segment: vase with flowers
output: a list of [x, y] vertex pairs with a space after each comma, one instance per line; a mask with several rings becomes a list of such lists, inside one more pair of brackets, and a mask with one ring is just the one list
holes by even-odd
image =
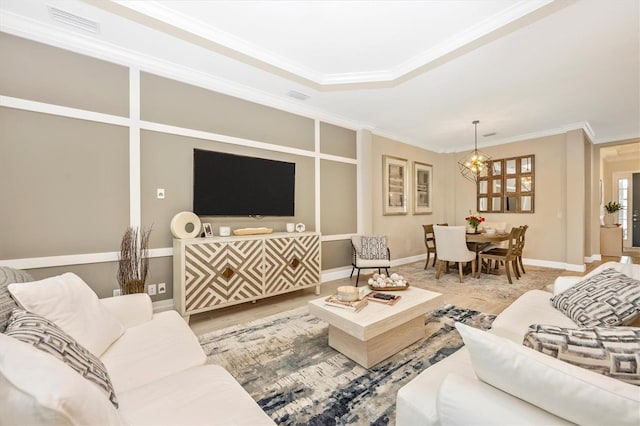
[[622, 207], [620, 203], [614, 201], [610, 201], [604, 205], [604, 207], [607, 213], [604, 215], [603, 219], [605, 227], [616, 227], [615, 223], [617, 218], [617, 213]]
[[481, 217], [479, 214], [473, 215], [472, 216], [471, 211], [469, 216], [464, 219], [468, 222], [467, 230], [468, 232], [473, 233], [478, 233], [478, 228], [481, 223], [485, 221], [485, 218]]

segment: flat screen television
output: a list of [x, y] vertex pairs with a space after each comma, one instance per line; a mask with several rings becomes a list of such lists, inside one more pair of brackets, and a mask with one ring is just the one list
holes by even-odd
[[209, 216], [294, 216], [295, 200], [295, 163], [271, 160], [197, 149], [194, 149], [193, 174], [193, 210], [195, 214]]

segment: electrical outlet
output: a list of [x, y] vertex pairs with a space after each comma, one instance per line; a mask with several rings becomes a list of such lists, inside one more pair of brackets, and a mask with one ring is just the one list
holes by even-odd
[[162, 188], [157, 188], [157, 199], [165, 199], [165, 190]]
[[119, 296], [121, 296], [121, 289], [114, 289], [113, 291], [113, 295], [114, 297]]
[[149, 284], [147, 288], [147, 293], [151, 296], [156, 295], [156, 284]]
[[166, 293], [166, 283], [162, 282], [164, 283], [158, 283], [158, 294], [162, 294]]

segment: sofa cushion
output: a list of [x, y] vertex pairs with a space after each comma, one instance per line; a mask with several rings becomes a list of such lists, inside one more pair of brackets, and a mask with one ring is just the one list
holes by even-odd
[[116, 409], [96, 386], [83, 378], [67, 365], [50, 355], [12, 337], [0, 333], [0, 419], [2, 424], [78, 424], [95, 425], [101, 424], [118, 425], [124, 424]]
[[123, 393], [121, 397], [120, 413], [125, 421], [131, 424], [218, 425], [245, 425], [249, 426], [274, 425], [274, 423], [233, 377], [222, 367], [215, 365], [202, 365], [178, 372], [149, 384]]
[[166, 376], [191, 367], [205, 363], [206, 357], [196, 337], [187, 324], [176, 311], [166, 311], [155, 314], [152, 320], [133, 327], [127, 328], [125, 332], [100, 358], [109, 372], [112, 382], [120, 400], [123, 391], [142, 386]]
[[92, 353], [99, 357], [124, 331], [124, 327], [113, 314], [106, 309], [99, 301], [98, 297], [81, 278], [72, 273], [67, 273], [38, 281], [18, 284], [10, 284], [8, 288], [12, 295], [23, 309], [41, 315], [54, 323], [71, 336]]
[[12, 311], [19, 307], [8, 291], [7, 286], [12, 283], [17, 283], [33, 281], [33, 279], [29, 274], [24, 271], [8, 267], [0, 266], [0, 332], [4, 332], [7, 323]]
[[99, 387], [116, 408], [118, 408], [118, 402], [106, 368], [101, 361], [90, 352], [79, 344], [71, 337], [50, 321], [41, 316], [21, 310], [14, 310], [7, 326], [5, 334], [32, 345], [38, 349], [48, 353], [65, 363], [83, 377]]
[[531, 325], [529, 331], [524, 338], [523, 344], [542, 353], [583, 368], [636, 385], [640, 385], [640, 364], [639, 360], [640, 348], [640, 328], [630, 327], [621, 327], [607, 328], [599, 327], [591, 328], [571, 329], [549, 325]]
[[577, 327], [575, 322], [558, 310], [553, 307], [549, 301], [552, 296], [550, 292], [539, 290], [530, 290], [519, 297], [501, 313], [496, 318], [492, 324], [491, 333], [511, 340], [520, 345], [524, 336], [531, 324], [551, 324], [569, 328], [573, 328]]
[[440, 426], [447, 426], [451, 425], [464, 426], [470, 425], [470, 419], [473, 419], [473, 425], [548, 425], [573, 425], [573, 424], [531, 404], [493, 387], [473, 377], [452, 372], [443, 381], [438, 391], [437, 403]]
[[479, 379], [501, 390], [539, 407], [566, 420], [579, 424], [601, 424], [634, 425], [640, 424], [640, 393], [636, 386], [592, 372], [558, 360], [506, 339], [457, 323], [456, 327], [460, 333], [469, 352], [474, 370]]
[[631, 323], [640, 313], [640, 282], [611, 268], [607, 268], [598, 274], [591, 276], [552, 298], [553, 306], [571, 318], [581, 327], [612, 326]]

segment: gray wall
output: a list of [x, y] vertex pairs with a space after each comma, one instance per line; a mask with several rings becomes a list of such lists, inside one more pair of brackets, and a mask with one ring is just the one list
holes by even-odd
[[[160, 249], [151, 261], [149, 283], [166, 282], [168, 293], [153, 298], [159, 300], [172, 298], [172, 257], [164, 254], [173, 246], [168, 223], [177, 212], [192, 209], [192, 167], [193, 147], [296, 163], [296, 217], [263, 219], [203, 217], [201, 221], [213, 223], [216, 234], [220, 225], [239, 227], [266, 226], [284, 232], [286, 222], [303, 222], [308, 230], [319, 230], [323, 235], [356, 233], [356, 131], [145, 72], [139, 74], [139, 95], [126, 67], [0, 32], [0, 57], [4, 58], [0, 72], [0, 94], [14, 98], [43, 102], [47, 113], [34, 112], [18, 107], [0, 108], [0, 194], [10, 207], [0, 209], [0, 264], [22, 265], [38, 279], [69, 271], [77, 273], [102, 297], [110, 296], [116, 284], [117, 257], [121, 236], [139, 211], [141, 227], [153, 227], [150, 242], [151, 249]], [[350, 258], [347, 241], [323, 242], [323, 268], [328, 269], [349, 266]], [[130, 104], [140, 95], [140, 122], [129, 116]], [[156, 124], [178, 126], [190, 136], [179, 135], [159, 129]], [[139, 139], [139, 163], [130, 164], [130, 144], [136, 152]], [[165, 200], [156, 199], [156, 188], [165, 188]], [[321, 205], [316, 207], [316, 191], [324, 186], [325, 190], [318, 194]], [[71, 116], [59, 106], [78, 109]], [[108, 124], [93, 112], [108, 114]], [[136, 198], [139, 184], [139, 204], [130, 205]], [[318, 160], [325, 154], [332, 156], [330, 160]], [[207, 132], [203, 139], [195, 132]], [[316, 126], [321, 139], [316, 141]]]

